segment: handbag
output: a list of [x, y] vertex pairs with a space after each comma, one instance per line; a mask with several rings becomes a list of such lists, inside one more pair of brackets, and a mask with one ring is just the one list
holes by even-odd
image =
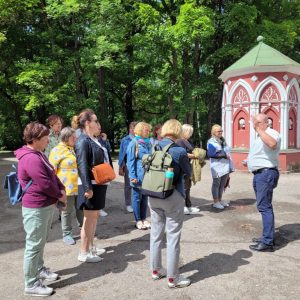
[[102, 163], [102, 164], [97, 165], [92, 168], [92, 172], [97, 185], [102, 185], [111, 181], [115, 179], [116, 177], [115, 173], [113, 169], [110, 164], [106, 163]]

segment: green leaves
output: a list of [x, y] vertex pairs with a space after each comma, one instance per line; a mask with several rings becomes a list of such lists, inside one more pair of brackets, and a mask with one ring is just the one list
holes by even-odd
[[125, 127], [130, 121], [143, 119], [153, 124], [164, 121], [170, 117], [176, 117], [181, 121], [199, 125], [198, 132], [204, 143], [211, 123], [220, 122], [222, 85], [218, 77], [222, 72], [254, 46], [258, 35], [264, 35], [266, 43], [294, 59], [300, 61], [300, 22], [299, 18], [300, 6], [299, 1], [276, 0], [250, 1], [211, 1], [181, 0], [175, 1], [91, 0], [0, 0], [0, 105], [1, 121], [16, 130], [16, 134], [5, 137], [4, 128], [0, 127], [0, 147], [7, 145], [17, 145], [21, 141], [17, 139], [27, 121], [35, 119], [44, 121], [50, 113], [58, 113], [67, 121], [83, 108], [89, 107], [98, 112], [102, 125], [116, 144], [125, 131]]

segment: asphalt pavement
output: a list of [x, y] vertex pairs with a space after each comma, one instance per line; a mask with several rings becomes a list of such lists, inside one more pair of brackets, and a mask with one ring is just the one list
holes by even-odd
[[[60, 224], [58, 220], [58, 210], [54, 212], [53, 225], [44, 252], [45, 264], [60, 275], [60, 280], [47, 284], [55, 289], [55, 294], [48, 299], [154, 299], [266, 299], [300, 299], [300, 173], [281, 175], [278, 186], [275, 190], [273, 199], [276, 227], [276, 244], [274, 252], [263, 253], [250, 251], [249, 246], [252, 238], [260, 236], [261, 230], [261, 217], [257, 211], [252, 186], [252, 174], [237, 172], [231, 174], [231, 183], [224, 195], [224, 200], [230, 201], [230, 207], [221, 212], [212, 208], [210, 171], [208, 162], [203, 171], [202, 181], [191, 188], [192, 204], [202, 210], [196, 214], [185, 216], [182, 234], [180, 260], [181, 272], [192, 280], [192, 285], [182, 289], [168, 289], [166, 279], [153, 282], [149, 268], [149, 231], [140, 231], [135, 228], [133, 215], [125, 212], [123, 193], [123, 179], [119, 176], [108, 188], [106, 204], [107, 217], [99, 218], [96, 234], [96, 244], [100, 247], [105, 247], [107, 251], [102, 262], [94, 264], [80, 263], [77, 259], [80, 244], [79, 231], [74, 220], [74, 235], [77, 241], [76, 245], [70, 246], [63, 243]], [[23, 295], [24, 287], [22, 266], [25, 240], [20, 205], [12, 206], [8, 203], [5, 193], [1, 188], [0, 198], [0, 299], [29, 299]], [[14, 160], [9, 154], [0, 155], [0, 179], [3, 183], [3, 176], [9, 171]], [[164, 248], [162, 259], [166, 260]]]

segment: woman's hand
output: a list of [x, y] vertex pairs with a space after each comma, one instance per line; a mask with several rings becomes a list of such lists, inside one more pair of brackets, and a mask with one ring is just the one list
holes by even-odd
[[129, 180], [132, 182], [130, 183], [137, 184], [138, 182], [138, 181], [135, 177], [134, 179]]
[[121, 167], [120, 165], [119, 170], [119, 174], [120, 176], [124, 176], [124, 167]]
[[88, 199], [92, 198], [93, 196], [93, 190], [88, 190], [88, 191], [84, 193], [84, 196]]
[[61, 190], [61, 193], [62, 195], [58, 200], [64, 203], [68, 202], [67, 201], [67, 198], [65, 190]]

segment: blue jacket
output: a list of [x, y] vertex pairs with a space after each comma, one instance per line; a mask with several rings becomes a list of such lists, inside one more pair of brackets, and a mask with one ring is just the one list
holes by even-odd
[[127, 148], [130, 143], [134, 138], [135, 137], [129, 134], [127, 135], [121, 139], [119, 154], [118, 159], [118, 165], [122, 167], [126, 165], [126, 154]]
[[[173, 167], [174, 171], [174, 177], [173, 182], [177, 191], [184, 197], [185, 197], [184, 181], [183, 177], [185, 173], [188, 177], [191, 177], [192, 169], [187, 153], [185, 149], [175, 144], [170, 148], [169, 148], [168, 152], [172, 157], [172, 162], [171, 166]], [[162, 148], [173, 142], [170, 138], [165, 138], [157, 143]]]
[[223, 146], [217, 139], [213, 137], [208, 140], [207, 145], [207, 154], [210, 159], [210, 164], [212, 176], [214, 178], [222, 177], [222, 176], [234, 171], [233, 165], [232, 162], [230, 155], [230, 149], [226, 144], [224, 140]]
[[[137, 141], [135, 137], [129, 144], [127, 148], [127, 161], [128, 175], [130, 180], [135, 179], [139, 180], [138, 181], [137, 185], [130, 183], [130, 185], [134, 187], [139, 186], [141, 186], [144, 175], [144, 170], [142, 164], [142, 159], [143, 155], [148, 154], [150, 154], [151, 150], [151, 144], [149, 143], [144, 143], [140, 141]], [[138, 154], [136, 158], [136, 148], [138, 145]]]

